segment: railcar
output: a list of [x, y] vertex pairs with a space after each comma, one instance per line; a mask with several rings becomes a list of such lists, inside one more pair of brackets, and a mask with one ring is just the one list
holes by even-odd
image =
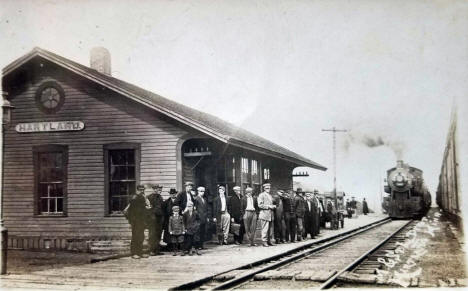
[[384, 200], [383, 208], [391, 218], [420, 218], [426, 214], [431, 205], [431, 196], [423, 180], [423, 171], [409, 165], [400, 160], [397, 163], [396, 167], [392, 168], [387, 171], [387, 184], [384, 188], [384, 191], [389, 194]]
[[[318, 196], [319, 200], [322, 205], [324, 211], [320, 220], [320, 225], [325, 228], [326, 223], [328, 222], [332, 223], [333, 220], [332, 217], [333, 214], [328, 212], [327, 207], [328, 201], [331, 201], [334, 205], [334, 196], [333, 192], [327, 192], [323, 193], [319, 193]], [[342, 228], [344, 228], [344, 222], [345, 212], [344, 199], [345, 193], [337, 190], [337, 206], [335, 207], [336, 211], [336, 217], [335, 222]], [[330, 225], [330, 228], [338, 229], [338, 225]]]

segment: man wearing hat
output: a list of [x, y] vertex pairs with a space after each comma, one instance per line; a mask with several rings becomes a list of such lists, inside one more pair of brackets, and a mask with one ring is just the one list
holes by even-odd
[[237, 245], [243, 244], [242, 243], [245, 230], [244, 229], [242, 213], [243, 211], [243, 201], [241, 197], [241, 188], [238, 186], [233, 187], [234, 194], [229, 197], [228, 202], [228, 211], [231, 217], [231, 223], [235, 223], [240, 225], [239, 234], [234, 233], [234, 243]]
[[218, 238], [219, 244], [227, 244], [228, 237], [229, 233], [230, 219], [230, 215], [227, 208], [227, 198], [225, 192], [227, 191], [223, 185], [218, 185], [218, 195], [215, 196], [213, 200], [213, 213], [212, 211], [213, 220], [216, 224]]
[[171, 244], [171, 238], [169, 232], [168, 225], [169, 219], [173, 212], [173, 207], [177, 205], [177, 191], [175, 188], [171, 188], [169, 192], [170, 197], [168, 199], [164, 201], [163, 207], [164, 213], [164, 240], [167, 244]]
[[193, 184], [192, 182], [186, 182], [185, 185], [185, 191], [180, 192], [177, 198], [177, 205], [179, 206], [181, 213], [186, 209], [187, 202], [189, 201], [193, 203], [194, 199], [192, 194]]
[[148, 228], [149, 232], [148, 237], [148, 241], [150, 253], [151, 256], [158, 255], [160, 254], [160, 243], [162, 232], [164, 220], [164, 202], [161, 193], [163, 187], [157, 184], [151, 186], [153, 192], [146, 197], [150, 201], [151, 208], [149, 212], [148, 223]]
[[243, 204], [243, 209], [242, 214], [244, 227], [251, 246], [255, 246], [254, 242], [256, 229], [257, 225], [257, 216], [259, 211], [257, 198], [252, 195], [253, 190], [250, 186], [245, 189], [245, 195], [242, 199], [243, 201], [242, 206]]
[[132, 234], [131, 243], [130, 247], [132, 258], [137, 259], [143, 257], [147, 257], [147, 255], [143, 255], [143, 246], [145, 225], [145, 221], [147, 218], [147, 212], [151, 207], [144, 194], [145, 188], [143, 185], [138, 185], [137, 188], [136, 194], [132, 196], [127, 211], [127, 215], [126, 215], [131, 226]]
[[296, 205], [295, 194], [292, 190], [288, 190], [288, 194], [283, 197], [283, 201], [284, 217], [286, 228], [285, 234], [286, 238], [286, 241], [290, 241], [290, 242], [294, 243], [296, 239], [296, 223], [297, 225], [296, 216]]
[[199, 186], [197, 190], [198, 195], [194, 198], [195, 202], [195, 206], [197, 210], [199, 217], [200, 217], [199, 240], [195, 248], [199, 249], [203, 249], [203, 244], [206, 239], [206, 228], [208, 224], [209, 220], [209, 205], [207, 199], [206, 201], [205, 191], [206, 191], [205, 187]]
[[259, 218], [261, 225], [262, 242], [264, 247], [272, 246], [271, 237], [273, 234], [273, 211], [276, 207], [273, 203], [273, 199], [270, 194], [271, 184], [266, 182], [263, 186], [264, 191], [259, 194], [258, 201], [258, 206], [260, 210], [258, 219]]

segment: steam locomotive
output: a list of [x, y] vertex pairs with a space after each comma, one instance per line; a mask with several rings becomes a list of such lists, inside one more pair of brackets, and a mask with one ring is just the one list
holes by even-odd
[[384, 196], [383, 208], [391, 218], [420, 218], [426, 214], [431, 205], [431, 196], [423, 180], [423, 171], [403, 163], [400, 159], [397, 163], [396, 167], [387, 170], [387, 185], [384, 186], [384, 191], [390, 195]]

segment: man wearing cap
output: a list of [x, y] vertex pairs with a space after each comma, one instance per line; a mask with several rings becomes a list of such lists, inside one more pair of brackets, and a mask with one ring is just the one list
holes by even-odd
[[278, 190], [276, 194], [272, 194], [273, 202], [273, 204], [277, 207], [274, 211], [274, 231], [275, 241], [277, 244], [282, 243], [284, 243], [285, 235], [285, 229], [284, 214], [283, 203], [280, 195], [284, 195], [282, 190]]
[[287, 195], [283, 196], [283, 200], [284, 218], [286, 227], [285, 236], [287, 241], [294, 243], [296, 239], [296, 223], [297, 225], [296, 216], [296, 210], [295, 193], [291, 190], [289, 190]]
[[217, 232], [219, 244], [226, 244], [227, 246], [227, 241], [229, 233], [230, 219], [230, 215], [227, 208], [227, 198], [225, 192], [225, 187], [219, 184], [218, 189], [218, 195], [215, 196], [213, 200], [213, 213], [212, 211], [213, 220], [216, 224], [217, 228]]
[[244, 233], [244, 229], [242, 213], [243, 209], [243, 201], [241, 198], [241, 188], [238, 186], [233, 187], [234, 194], [229, 197], [228, 202], [228, 211], [231, 217], [231, 223], [235, 223], [240, 225], [239, 233], [237, 234], [234, 233], [234, 244], [238, 245], [242, 244]]
[[148, 241], [150, 253], [150, 256], [159, 255], [160, 243], [162, 232], [164, 220], [164, 202], [161, 193], [163, 187], [157, 184], [156, 185], [152, 185], [153, 193], [147, 196], [151, 206], [149, 213], [148, 222], [148, 231], [149, 229], [148, 237]]
[[199, 186], [197, 190], [198, 195], [194, 198], [195, 202], [195, 207], [197, 211], [200, 218], [200, 223], [199, 238], [200, 238], [198, 242], [195, 246], [196, 249], [203, 249], [203, 244], [206, 239], [206, 227], [209, 221], [209, 205], [206, 199], [205, 194], [205, 187]]
[[302, 196], [303, 194], [302, 188], [297, 188], [296, 193], [297, 195], [295, 196], [296, 210], [297, 231], [297, 239], [298, 241], [302, 241], [303, 231], [303, 226], [305, 211], [305, 202]]
[[147, 257], [147, 255], [143, 255], [143, 246], [145, 225], [146, 225], [145, 221], [147, 218], [147, 212], [151, 207], [149, 201], [145, 197], [145, 187], [142, 185], [138, 185], [137, 188], [136, 194], [132, 196], [127, 210], [127, 214], [128, 220], [131, 226], [132, 231], [131, 246], [130, 244], [132, 258], [137, 259], [142, 257]]
[[186, 209], [187, 202], [189, 201], [193, 203], [193, 196], [191, 192], [193, 187], [193, 183], [191, 182], [186, 182], [185, 185], [185, 191], [180, 192], [177, 198], [177, 205], [179, 206], [181, 213]]
[[245, 230], [251, 246], [255, 246], [254, 242], [256, 229], [257, 225], [257, 216], [259, 211], [257, 198], [252, 195], [253, 190], [250, 186], [245, 189], [245, 195], [246, 196], [242, 197], [243, 203], [243, 222]]
[[168, 225], [169, 219], [173, 212], [173, 207], [177, 205], [177, 191], [175, 188], [171, 188], [169, 192], [170, 197], [166, 200], [165, 199], [163, 207], [164, 211], [164, 240], [167, 244], [171, 244], [171, 238], [169, 234], [169, 230]]
[[273, 218], [273, 211], [276, 207], [273, 203], [273, 199], [270, 194], [271, 184], [266, 182], [263, 186], [264, 191], [259, 194], [258, 201], [258, 206], [260, 210], [259, 214], [259, 218], [261, 225], [262, 241], [264, 247], [272, 246], [271, 237], [273, 233], [273, 226], [272, 222]]

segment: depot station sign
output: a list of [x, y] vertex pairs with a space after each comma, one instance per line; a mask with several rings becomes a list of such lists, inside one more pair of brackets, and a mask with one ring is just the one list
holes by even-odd
[[83, 130], [85, 126], [82, 121], [56, 121], [52, 122], [40, 122], [24, 123], [20, 123], [16, 125], [15, 130], [19, 133], [47, 132], [51, 132], [74, 131], [79, 131]]

